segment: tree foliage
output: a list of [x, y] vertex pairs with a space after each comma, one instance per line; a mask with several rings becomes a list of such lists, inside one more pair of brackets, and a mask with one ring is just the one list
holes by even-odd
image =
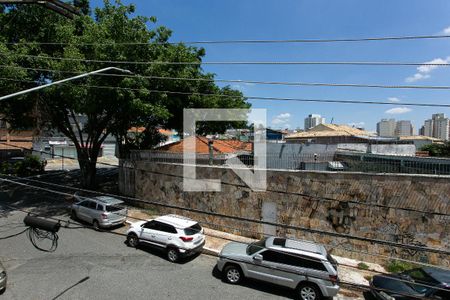
[[[77, 150], [85, 186], [93, 186], [97, 157], [102, 143], [109, 134], [117, 137], [122, 155], [129, 149], [150, 148], [161, 140], [155, 128], [162, 127], [182, 131], [182, 113], [184, 108], [217, 108], [222, 107], [245, 108], [250, 107], [241, 93], [228, 87], [220, 88], [212, 81], [214, 74], [204, 72], [199, 64], [175, 65], [144, 63], [163, 61], [200, 63], [205, 54], [205, 49], [168, 43], [172, 31], [162, 26], [156, 26], [156, 17], [134, 16], [135, 5], [123, 5], [120, 1], [112, 2], [105, 0], [103, 8], [96, 8], [91, 17], [88, 1], [80, 1], [75, 3], [84, 13], [72, 21], [40, 6], [9, 6], [0, 16], [0, 56], [5, 67], [0, 68], [0, 76], [12, 80], [0, 80], [1, 95], [39, 84], [47, 83], [91, 71], [113, 66], [131, 71], [135, 76], [125, 77], [123, 73], [108, 71], [109, 76], [92, 76], [6, 101], [0, 107], [0, 113], [5, 113], [9, 122], [16, 127], [29, 126], [30, 122], [39, 122], [38, 127], [48, 127], [57, 129], [73, 141]], [[236, 124], [228, 122], [201, 127], [202, 133], [214, 133]], [[138, 139], [130, 138], [126, 131], [133, 126], [147, 128]], [[138, 75], [148, 76], [204, 79], [195, 81], [146, 78]], [[76, 125], [80, 114], [87, 116], [87, 124], [83, 130]], [[97, 61], [145, 62], [140, 64], [129, 63], [117, 64]], [[181, 94], [166, 93], [154, 91], [175, 91]], [[42, 57], [59, 57], [63, 59], [48, 59]], [[215, 96], [198, 95], [207, 93]]]
[[428, 151], [430, 155], [430, 156], [443, 157], [450, 157], [450, 142], [446, 142], [442, 144], [430, 144], [426, 145], [421, 148], [421, 151]]

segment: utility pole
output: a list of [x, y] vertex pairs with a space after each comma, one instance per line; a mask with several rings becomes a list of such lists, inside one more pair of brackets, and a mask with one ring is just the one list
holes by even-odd
[[74, 18], [74, 15], [79, 15], [81, 14], [80, 10], [73, 6], [69, 4], [59, 0], [0, 0], [0, 4], [12, 5], [29, 4], [33, 4], [42, 5], [51, 10], [65, 17], [72, 19]]

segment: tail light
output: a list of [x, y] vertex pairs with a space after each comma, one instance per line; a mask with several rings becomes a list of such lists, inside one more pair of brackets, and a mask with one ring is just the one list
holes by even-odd
[[109, 216], [105, 213], [102, 213], [101, 216], [102, 219], [107, 219], [108, 217]]
[[339, 280], [337, 275], [329, 275], [329, 277], [330, 281], [334, 284], [338, 283]]
[[185, 242], [188, 242], [193, 240], [193, 237], [187, 237], [181, 236], [180, 239]]

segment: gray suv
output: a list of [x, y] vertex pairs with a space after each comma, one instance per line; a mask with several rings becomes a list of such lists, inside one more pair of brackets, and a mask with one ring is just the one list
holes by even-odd
[[224, 281], [233, 284], [237, 284], [245, 277], [260, 280], [291, 288], [296, 290], [297, 298], [304, 300], [313, 300], [335, 296], [339, 290], [337, 268], [337, 263], [327, 252], [324, 246], [311, 242], [275, 237], [269, 237], [251, 244], [246, 244], [233, 242], [226, 244], [220, 253], [217, 266], [222, 273]]
[[105, 196], [101, 196], [90, 198], [80, 196], [76, 194], [73, 196], [79, 201], [71, 206], [71, 217], [74, 219], [80, 219], [93, 225], [94, 229], [98, 230], [100, 228], [106, 228], [125, 223], [128, 212], [126, 208], [121, 205], [125, 202], [113, 197]]

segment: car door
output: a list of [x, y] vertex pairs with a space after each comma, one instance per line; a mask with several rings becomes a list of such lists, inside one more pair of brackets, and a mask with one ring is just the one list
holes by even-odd
[[290, 260], [289, 254], [271, 250], [265, 250], [259, 253], [262, 257], [261, 261], [255, 265], [251, 266], [256, 269], [254, 271], [257, 279], [262, 280], [289, 287], [295, 286], [295, 280], [297, 276], [299, 276], [297, 267], [289, 264]]
[[95, 218], [98, 222], [99, 220], [100, 222], [99, 215], [102, 214], [97, 211], [97, 203], [94, 201], [87, 201], [89, 202], [87, 207], [86, 208], [86, 221], [92, 223]]
[[159, 226], [159, 222], [158, 222], [154, 220], [146, 222], [142, 225], [140, 234], [139, 238], [144, 242], [160, 246], [157, 242], [156, 238], [157, 232], [157, 230]]
[[88, 221], [88, 217], [87, 216], [88, 212], [89, 200], [86, 200], [79, 203], [77, 213], [77, 217], [82, 220], [87, 221]]
[[165, 246], [171, 244], [179, 244], [173, 239], [176, 238], [177, 230], [171, 225], [159, 222], [156, 222], [160, 224], [158, 224], [156, 229], [155, 230], [155, 239], [157, 243]]

